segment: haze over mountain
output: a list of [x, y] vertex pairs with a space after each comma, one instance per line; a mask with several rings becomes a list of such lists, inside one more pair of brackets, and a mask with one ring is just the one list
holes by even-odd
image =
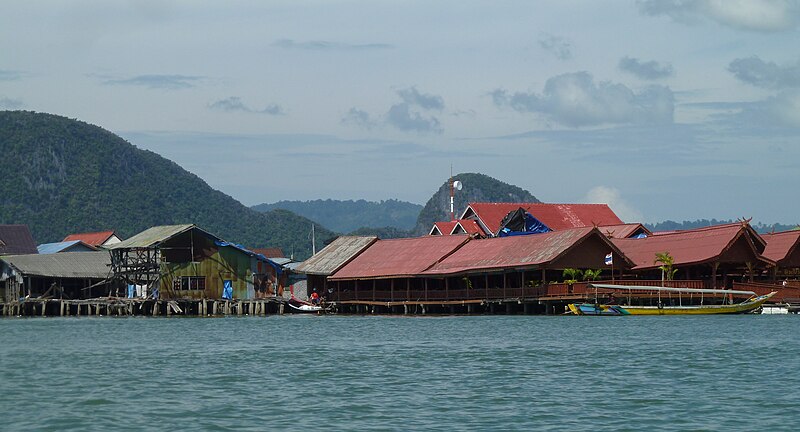
[[417, 204], [391, 199], [378, 202], [371, 202], [363, 200], [343, 200], [319, 199], [310, 201], [281, 201], [270, 204], [266, 203], [253, 206], [252, 209], [262, 212], [278, 209], [288, 210], [312, 220], [336, 232], [349, 233], [362, 228], [380, 228], [389, 227], [407, 231], [414, 227], [420, 212], [424, 206]]
[[[55, 115], [21, 111], [0, 111], [0, 172], [4, 173], [0, 186], [0, 223], [27, 223], [38, 243], [61, 241], [69, 233], [113, 229], [123, 237], [128, 237], [151, 226], [184, 223], [193, 223], [224, 239], [251, 247], [277, 246], [299, 258], [309, 257], [311, 250], [310, 229], [312, 221], [285, 210], [275, 210], [265, 213], [256, 212], [229, 196], [212, 188], [202, 179], [155, 153], [137, 148], [116, 135], [97, 126]], [[321, 244], [335, 234], [323, 227], [316, 227], [317, 244]]]

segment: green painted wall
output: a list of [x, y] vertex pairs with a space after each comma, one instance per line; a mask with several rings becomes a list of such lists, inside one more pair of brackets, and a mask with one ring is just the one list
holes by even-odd
[[[253, 292], [253, 268], [255, 259], [232, 247], [222, 247], [217, 249], [209, 256], [202, 257], [199, 262], [177, 263], [161, 262], [161, 286], [160, 293], [161, 297], [166, 299], [185, 298], [203, 298], [218, 299], [222, 297], [223, 287], [223, 280], [232, 280], [234, 298], [243, 299], [251, 298], [249, 292]], [[174, 282], [183, 276], [204, 276], [206, 285], [204, 291], [190, 290], [174, 290]]]

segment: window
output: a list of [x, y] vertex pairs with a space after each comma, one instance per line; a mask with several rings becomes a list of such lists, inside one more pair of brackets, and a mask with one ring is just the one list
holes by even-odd
[[206, 279], [204, 276], [183, 276], [178, 278], [174, 282], [174, 286], [175, 290], [181, 290], [185, 291], [194, 290], [202, 291], [205, 290], [206, 284], [205, 285]]

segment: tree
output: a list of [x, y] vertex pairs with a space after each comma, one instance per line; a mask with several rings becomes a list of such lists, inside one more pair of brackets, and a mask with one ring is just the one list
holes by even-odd
[[597, 280], [600, 276], [603, 270], [599, 269], [586, 269], [583, 273], [583, 280], [586, 281], [592, 281]]
[[655, 256], [654, 265], [659, 263], [663, 264], [658, 268], [661, 269], [666, 280], [671, 281], [674, 279], [674, 276], [678, 269], [673, 269], [674, 261], [674, 257], [672, 257], [668, 251], [661, 253], [656, 253]]
[[563, 271], [564, 283], [571, 285], [577, 283], [580, 278], [582, 277], [583, 273], [581, 270], [573, 268], [565, 268]]

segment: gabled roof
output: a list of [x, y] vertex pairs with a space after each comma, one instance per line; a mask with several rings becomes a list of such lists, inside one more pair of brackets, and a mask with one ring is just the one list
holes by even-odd
[[87, 244], [95, 246], [99, 246], [105, 244], [111, 237], [115, 235], [115, 231], [111, 231], [93, 232], [85, 233], [71, 234], [64, 238], [63, 242], [78, 240], [82, 241]]
[[0, 255], [31, 254], [37, 254], [37, 248], [29, 229], [27, 225], [15, 224], [11, 225], [0, 225]]
[[316, 254], [299, 265], [296, 269], [297, 272], [315, 275], [322, 275], [327, 276], [334, 273], [353, 259], [371, 245], [377, 241], [377, 237], [373, 236], [340, 236]]
[[594, 266], [597, 262], [602, 263], [606, 253], [611, 252], [629, 266], [634, 265], [595, 227], [584, 227], [530, 235], [492, 238], [471, 241], [440, 262], [425, 271], [423, 275], [448, 275], [478, 271], [497, 271], [509, 268], [519, 269], [539, 267], [550, 263], [581, 247], [588, 238], [594, 237], [601, 249], [594, 258], [594, 263], [587, 262], [587, 267]]
[[430, 231], [428, 235], [450, 235], [457, 222], [455, 221], [441, 221], [439, 222], [435, 222]]
[[[184, 224], [182, 225], [172, 225], [151, 227], [143, 231], [124, 241], [108, 246], [108, 249], [148, 248], [153, 247], [177, 235], [194, 228], [199, 229], [193, 224]], [[210, 236], [216, 238], [216, 237], [210, 234], [206, 233]]]
[[39, 254], [43, 254], [62, 253], [70, 251], [75, 252], [95, 251], [99, 249], [94, 246], [86, 243], [80, 240], [73, 240], [71, 241], [65, 241], [54, 243], [50, 243], [42, 244], [37, 247]]
[[17, 271], [27, 276], [36, 276], [70, 278], [85, 278], [104, 279], [109, 276], [111, 263], [110, 254], [106, 251], [98, 251], [96, 252], [71, 252], [52, 254], [20, 255], [2, 257], [2, 260], [9, 264]]
[[760, 236], [746, 223], [736, 222], [736, 223], [712, 226], [689, 230], [685, 230], [638, 239], [612, 239], [613, 243], [627, 256], [636, 263], [634, 270], [658, 268], [660, 264], [654, 263], [656, 253], [668, 252], [674, 259], [674, 265], [678, 266], [710, 263], [718, 259], [733, 246], [738, 239], [744, 238], [753, 257], [762, 261], [770, 261], [761, 256], [766, 244]]
[[781, 266], [791, 261], [796, 263], [797, 259], [792, 259], [795, 253], [800, 254], [800, 230], [792, 230], [783, 232], [764, 234], [761, 236], [766, 242], [766, 247], [763, 253], [765, 257], [776, 262]]
[[370, 279], [377, 278], [412, 277], [418, 275], [452, 253], [471, 239], [467, 236], [425, 236], [425, 237], [379, 240], [331, 276], [328, 280]]
[[650, 237], [653, 233], [640, 223], [627, 223], [629, 224], [609, 225], [604, 225], [599, 227], [602, 233], [611, 238], [629, 238], [640, 233], [643, 233]]
[[504, 217], [511, 212], [521, 208], [529, 213], [552, 230], [558, 230], [581, 227], [588, 227], [596, 225], [618, 225], [624, 222], [605, 204], [560, 204], [538, 203], [470, 203], [462, 215], [461, 219], [467, 219], [474, 214], [483, 228], [493, 234], [497, 232]]
[[475, 219], [466, 219], [464, 220], [457, 220], [455, 226], [451, 229], [451, 234], [456, 234], [465, 233], [471, 235], [478, 235], [485, 236], [486, 234]]

